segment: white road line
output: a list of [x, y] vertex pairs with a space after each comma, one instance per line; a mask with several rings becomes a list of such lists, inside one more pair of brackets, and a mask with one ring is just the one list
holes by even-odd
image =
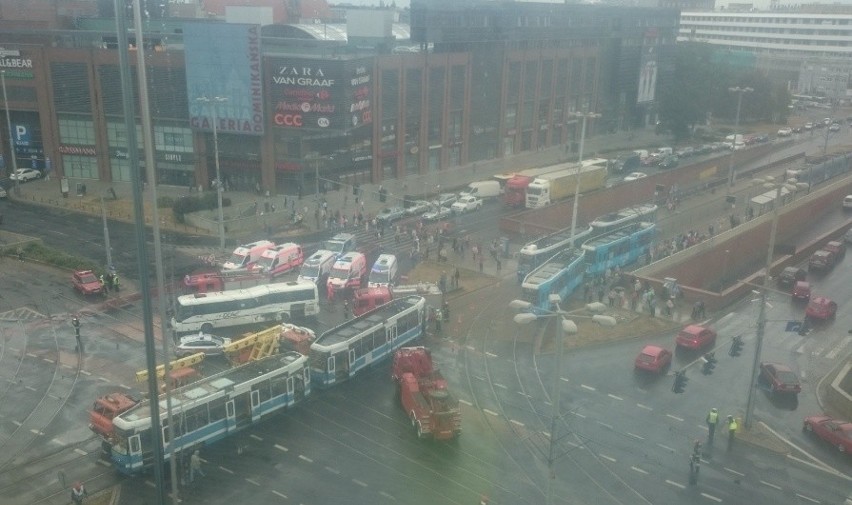
[[278, 444], [275, 444], [274, 446], [275, 448], [280, 450], [284, 452], [287, 452], [289, 449], [285, 447]]
[[570, 382], [568, 378], [562, 377], [560, 377], [560, 381], [561, 380], [565, 382]]
[[87, 376], [91, 376], [92, 374], [92, 373], [85, 370], [81, 370], [80, 373]]
[[820, 501], [798, 493], [796, 493], [796, 496], [803, 499], [817, 504], [821, 503]]
[[596, 391], [596, 388], [584, 384], [580, 384], [581, 388], [591, 391]]
[[846, 336], [834, 348], [824, 356], [828, 359], [835, 359], [842, 349], [848, 345], [851, 340], [852, 342], [852, 336]]
[[604, 427], [612, 430], [614, 429], [612, 425], [605, 423], [601, 421], [597, 421], [598, 424]]
[[817, 356], [821, 354], [825, 350], [825, 346], [821, 346], [811, 352], [812, 356]]
[[55, 361], [51, 359], [46, 358], [42, 358], [42, 360], [48, 363], [52, 363], [51, 364], [55, 363]]
[[464, 404], [468, 406], [473, 406], [472, 402], [463, 399], [459, 399], [459, 402]]
[[325, 469], [325, 470], [336, 475], [340, 475], [341, 472], [335, 468], [326, 466]]
[[313, 463], [313, 460], [305, 456], [300, 454], [298, 457], [300, 459], [309, 463]]
[[722, 468], [730, 473], [737, 475], [741, 477], [745, 477], [745, 474], [732, 469], [727, 467], [724, 467]]
[[30, 429], [29, 431], [35, 435], [43, 435], [43, 433], [36, 429]]
[[637, 472], [648, 475], [649, 472], [635, 466], [631, 466], [631, 469]]
[[11, 421], [18, 427], [22, 426], [22, 423], [16, 420]]
[[284, 499], [287, 499], [287, 496], [275, 490], [272, 490], [272, 493]]
[[396, 498], [392, 495], [386, 492], [382, 491], [380, 491], [379, 494], [384, 497], [394, 501], [396, 501]]
[[254, 485], [260, 487], [260, 483], [256, 481], [249, 478], [245, 478], [245, 481]]
[[641, 440], [645, 440], [645, 437], [629, 432], [626, 432], [627, 435], [635, 438]]
[[670, 414], [666, 414], [666, 416], [677, 421], [683, 422], [684, 420], [684, 419]]
[[782, 488], [772, 483], [767, 482], [763, 480], [760, 480], [759, 482], [767, 486], [778, 490], [782, 490]]
[[96, 464], [109, 468], [111, 467], [111, 464], [107, 462], [102, 459], [98, 459], [97, 461], [96, 459]]
[[636, 403], [637, 407], [650, 411], [653, 411], [653, 408], [642, 404], [640, 403]]
[[513, 419], [510, 419], [510, 423], [514, 424], [521, 427], [524, 427], [524, 423], [521, 422]]
[[131, 390], [131, 387], [123, 384], [120, 384], [119, 387], [124, 389], [127, 390]]
[[32, 387], [33, 386], [26, 385], [25, 388], [26, 389], [34, 392], [37, 391], [36, 388]]
[[571, 414], [582, 419], [584, 419], [587, 417], [584, 415], [576, 412], [570, 411]]
[[58, 445], [65, 446], [66, 444], [62, 441], [56, 438], [54, 438], [50, 441]]
[[719, 503], [722, 502], [722, 499], [712, 495], [702, 492], [701, 495], [702, 496], [706, 498], [714, 501]]
[[250, 434], [249, 436], [254, 439], [258, 441], [262, 441], [263, 439], [261, 437], [254, 434]]
[[681, 489], [685, 489], [685, 485], [683, 485], [681, 484], [667, 479], [665, 482], [670, 485], [677, 487]]
[[38, 358], [38, 356], [36, 354], [32, 353], [26, 353], [26, 356], [34, 358]]
[[465, 347], [466, 349], [471, 351], [475, 351], [475, 347], [474, 347], [470, 345], [466, 345]]
[[[776, 437], [795, 449], [816, 463], [813, 467], [849, 481], [852, 481], [852, 477], [831, 467], [814, 456], [788, 439], [782, 436], [770, 427], [761, 421], [759, 424], [765, 429], [771, 433]], [[806, 463], [806, 462], [788, 454], [788, 458]]]
[[808, 341], [804, 342], [794, 351], [799, 354], [803, 354], [805, 352], [806, 344], [807, 346], [807, 342]]
[[220, 470], [225, 471], [225, 472], [233, 475], [235, 472], [225, 467], [220, 465], [219, 468]]
[[598, 454], [598, 456], [609, 461], [613, 463], [616, 463], [617, 461], [616, 459], [606, 455], [602, 454]]
[[503, 389], [508, 389], [507, 386], [504, 385], [500, 383], [493, 383], [494, 386]]
[[623, 398], [612, 394], [608, 394], [608, 398], [609, 397], [616, 400], [623, 401]]
[[99, 380], [106, 383], [109, 383], [112, 382], [108, 379], [104, 377], [98, 377], [98, 381]]
[[83, 456], [85, 456], [89, 454], [85, 451], [81, 449], [75, 447], [74, 452]]
[[577, 444], [570, 441], [565, 440], [561, 442], [561, 443], [565, 444], [574, 448], [578, 448], [581, 447]]
[[659, 443], [657, 443], [658, 446], [673, 453], [675, 452], [675, 449], [672, 448], [666, 445]]
[[353, 478], [352, 481], [354, 483], [360, 486], [365, 488], [369, 486], [368, 485], [362, 481]]
[[499, 414], [495, 412], [488, 409], [483, 409], [483, 413], [484, 412], [493, 416], [497, 417]]
[[476, 379], [484, 382], [485, 380], [485, 378], [480, 376], [474, 375], [473, 377]]
[[150, 487], [155, 488], [156, 488], [156, 484], [153, 482], [149, 480], [148, 480], [144, 482], [146, 483], [145, 484]]
[[492, 358], [496, 358], [499, 356], [495, 354], [490, 352], [485, 352], [485, 355]]

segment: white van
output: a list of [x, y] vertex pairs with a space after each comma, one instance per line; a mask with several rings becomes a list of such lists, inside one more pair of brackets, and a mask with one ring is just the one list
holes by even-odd
[[396, 256], [389, 254], [381, 254], [374, 264], [371, 270], [368, 281], [368, 287], [393, 286], [396, 282], [399, 273], [397, 260]]
[[362, 287], [362, 282], [365, 278], [367, 274], [367, 269], [366, 258], [362, 253], [354, 252], [350, 252], [345, 254], [336, 261], [328, 277], [327, 284], [327, 290], [330, 298], [332, 293], [347, 289], [356, 289]]
[[273, 277], [292, 271], [299, 267], [303, 263], [304, 259], [302, 248], [298, 244], [292, 243], [284, 243], [268, 249], [262, 253], [261, 258], [253, 265], [249, 267], [249, 270], [259, 272], [267, 275]]
[[483, 181], [472, 182], [462, 191], [462, 195], [466, 194], [478, 197], [485, 200], [499, 197], [503, 192], [499, 182], [496, 180], [487, 180]]
[[639, 149], [631, 151], [636, 154], [640, 157], [640, 161], [643, 160], [649, 156], [649, 151], [644, 149]]
[[261, 257], [264, 251], [275, 246], [273, 242], [265, 240], [258, 241], [242, 245], [236, 248], [229, 259], [222, 265], [224, 270], [239, 270], [248, 269], [250, 265], [256, 263]]
[[660, 147], [656, 150], [656, 154], [661, 157], [670, 156], [673, 154], [673, 149], [670, 147]]
[[302, 263], [297, 281], [310, 281], [319, 286], [323, 285], [326, 281], [329, 274], [336, 260], [336, 255], [333, 251], [325, 250], [318, 250]]

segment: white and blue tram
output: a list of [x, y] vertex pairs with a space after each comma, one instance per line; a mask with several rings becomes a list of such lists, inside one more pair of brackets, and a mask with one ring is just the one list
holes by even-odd
[[330, 387], [355, 375], [362, 369], [389, 356], [398, 348], [419, 337], [424, 334], [426, 322], [426, 303], [424, 298], [417, 296], [406, 296], [392, 301], [325, 332], [312, 343], [310, 349], [310, 367], [313, 383], [318, 387]]
[[655, 235], [656, 227], [654, 223], [640, 222], [629, 225], [587, 241], [581, 246], [584, 252], [586, 268], [586, 275], [590, 277], [597, 277], [603, 275], [608, 271], [616, 268], [622, 268], [635, 262], [650, 252], [651, 245]]
[[606, 233], [620, 229], [630, 224], [641, 222], [656, 222], [656, 216], [658, 208], [656, 204], [643, 204], [635, 206], [629, 207], [598, 217], [589, 224], [597, 233], [592, 236], [599, 236]]
[[[169, 429], [166, 414], [166, 400], [164, 394], [159, 397], [164, 459], [169, 459], [170, 443], [174, 444], [175, 453], [198, 448], [229, 436], [309, 397], [311, 384], [307, 356], [291, 351], [247, 363], [175, 390], [171, 393], [173, 430]], [[153, 464], [154, 454], [152, 444], [150, 401], [144, 401], [113, 419], [115, 438], [111, 446], [111, 459], [117, 470], [125, 474], [139, 473]]]
[[[518, 257], [518, 267], [517, 274], [519, 283], [522, 283], [526, 276], [538, 267], [543, 264], [559, 252], [571, 246], [571, 229], [570, 227], [548, 235], [541, 237], [527, 244], [521, 248]], [[593, 236], [594, 229], [590, 226], [585, 229], [578, 227], [574, 241], [575, 246], [579, 247], [585, 240]]]
[[559, 252], [526, 276], [522, 284], [523, 295], [524, 299], [532, 304], [531, 311], [535, 312], [548, 311], [551, 307], [549, 295], [558, 293], [563, 300], [567, 299], [584, 280], [585, 266], [583, 254], [577, 248], [569, 248]]

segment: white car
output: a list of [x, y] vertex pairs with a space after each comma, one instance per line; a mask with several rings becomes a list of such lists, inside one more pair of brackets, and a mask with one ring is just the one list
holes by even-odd
[[777, 135], [780, 137], [784, 137], [791, 136], [792, 134], [792, 128], [786, 127], [787, 128], [782, 128], [778, 130]]
[[429, 211], [423, 214], [421, 217], [423, 221], [436, 221], [447, 218], [451, 217], [453, 213], [449, 207], [440, 206], [442, 207], [434, 207]]
[[40, 171], [34, 169], [28, 168], [22, 168], [24, 169], [19, 169], [10, 175], [10, 180], [17, 180], [20, 182], [24, 182], [41, 178], [42, 174]]
[[842, 205], [844, 210], [852, 210], [852, 195], [846, 195], [843, 200], [843, 201]]
[[428, 201], [423, 200], [419, 200], [411, 203], [411, 204], [406, 210], [406, 214], [411, 216], [416, 215], [420, 215], [430, 210], [432, 206]]
[[452, 204], [451, 209], [454, 213], [461, 214], [459, 213], [474, 211], [480, 209], [482, 205], [482, 199], [471, 195], [463, 195], [456, 202]]
[[646, 174], [642, 172], [633, 172], [626, 176], [624, 179], [625, 182], [634, 181], [643, 178], [647, 177], [647, 174]]
[[198, 334], [181, 337], [180, 342], [175, 348], [175, 352], [178, 357], [182, 357], [187, 356], [201, 352], [207, 355], [217, 355], [223, 353], [223, 347], [231, 343], [231, 339], [210, 334], [199, 332]]
[[835, 132], [840, 131], [841, 128], [839, 124], [837, 123], [832, 123], [829, 127], [829, 131]]

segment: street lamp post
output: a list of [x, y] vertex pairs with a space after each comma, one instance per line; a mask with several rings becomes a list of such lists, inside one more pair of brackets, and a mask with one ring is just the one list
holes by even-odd
[[573, 207], [571, 225], [570, 246], [574, 248], [574, 243], [577, 221], [578, 208], [580, 192], [580, 179], [581, 175], [586, 127], [586, 122], [588, 118], [598, 118], [602, 116], [596, 113], [589, 112], [585, 113], [575, 113], [574, 116], [582, 118], [581, 134], [579, 148], [577, 174], [575, 184], [575, 192], [573, 202]]
[[737, 106], [735, 120], [734, 137], [731, 148], [731, 153], [729, 158], [728, 177], [728, 193], [731, 192], [734, 184], [735, 176], [734, 178], [733, 160], [739, 127], [740, 115], [743, 94], [753, 92], [753, 88], [735, 86], [737, 87], [730, 87], [728, 92], [737, 93], [738, 95]]
[[220, 171], [218, 140], [218, 108], [219, 104], [227, 102], [228, 98], [215, 96], [211, 97], [204, 96], [196, 98], [198, 102], [210, 105], [212, 103], [213, 129], [212, 127], [214, 147], [214, 161], [216, 173], [217, 207], [218, 205], [218, 222], [219, 244], [220, 250], [225, 250], [225, 236], [223, 206], [223, 198], [222, 194], [224, 189]]
[[[564, 311], [560, 308], [561, 297], [557, 294], [551, 294], [549, 299], [554, 309], [543, 314], [535, 314], [531, 312], [525, 312], [514, 315], [513, 320], [518, 324], [528, 324], [539, 319], [557, 317], [561, 323], [557, 325], [557, 340], [556, 368], [553, 373], [552, 397], [551, 401], [552, 407], [549, 447], [547, 455], [548, 475], [546, 495], [548, 505], [553, 504], [555, 499], [553, 482], [555, 478], [554, 464], [557, 458], [558, 426], [561, 414], [559, 387], [560, 387], [560, 375], [565, 337], [569, 334], [576, 334], [578, 330], [576, 323], [565, 316], [590, 319], [603, 326], [614, 327], [617, 323], [613, 317], [600, 314], [596, 314], [592, 316], [583, 316]], [[523, 300], [513, 300], [510, 304], [511, 308], [518, 310], [528, 310], [533, 304]], [[586, 305], [586, 310], [593, 312], [602, 312], [606, 307], [603, 303], [594, 302]]]
[[14, 192], [16, 196], [20, 195], [19, 177], [17, 175], [17, 161], [13, 137], [13, 133], [10, 116], [10, 110], [7, 95], [5, 76], [6, 70], [0, 70], [0, 83], [2, 83], [2, 88], [4, 104], [6, 111], [6, 120], [9, 137], [10, 154], [12, 165], [12, 173], [16, 174], [15, 181], [15, 187]]
[[102, 219], [106, 257], [106, 262], [108, 270], [109, 270], [111, 274], [114, 267], [112, 260], [111, 252], [110, 239], [108, 227], [108, 223], [105, 208], [104, 199], [102, 193], [100, 196], [100, 200]]

